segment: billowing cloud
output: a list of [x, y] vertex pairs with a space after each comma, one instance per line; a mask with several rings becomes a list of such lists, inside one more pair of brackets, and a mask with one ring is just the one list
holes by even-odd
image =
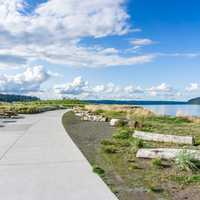
[[200, 91], [200, 84], [196, 83], [190, 83], [189, 86], [186, 87], [186, 91], [189, 92], [196, 92]]
[[134, 55], [124, 56], [118, 49], [88, 46], [84, 47], [80, 45], [80, 41], [86, 37], [91, 37], [95, 38], [104, 37], [112, 35], [122, 35], [128, 33], [131, 29], [128, 22], [129, 18], [125, 8], [125, 0], [94, 0], [96, 1], [86, 0], [82, 1], [76, 0], [60, 0], [48, 1], [38, 5], [31, 13], [27, 13], [26, 8], [30, 5], [24, 0], [0, 0], [0, 40], [1, 44], [0, 51], [0, 55], [3, 59], [0, 60], [0, 67], [5, 67], [20, 66], [32, 61], [41, 60], [56, 64], [64, 64], [68, 66], [83, 67], [103, 67], [127, 65], [141, 64], [142, 63], [150, 62], [155, 56], [151, 55]]
[[176, 90], [177, 89], [175, 89], [171, 86], [165, 83], [163, 83], [157, 86], [154, 86], [147, 89], [148, 94], [151, 96], [156, 97], [156, 96], [159, 97], [159, 96], [167, 98], [171, 98], [176, 96], [176, 94], [178, 94]]
[[22, 73], [21, 73], [14, 75], [0, 75], [0, 92], [13, 93], [22, 93], [35, 92], [39, 90], [42, 83], [49, 79], [50, 75], [49, 73], [45, 71], [45, 69], [41, 66], [36, 66], [32, 68], [28, 68]]
[[88, 82], [85, 81], [81, 78], [83, 77], [77, 77], [70, 83], [64, 84], [55, 86], [54, 89], [56, 93], [70, 95], [79, 95], [87, 92], [88, 88]]
[[131, 85], [124, 85], [126, 86], [118, 85], [112, 83], [92, 85], [87, 81], [86, 81], [81, 77], [76, 77], [73, 81], [65, 84], [57, 85], [54, 87], [54, 91], [57, 96], [64, 97], [76, 98], [85, 99], [155, 99], [170, 100], [183, 98], [184, 94], [185, 91], [176, 89], [173, 87], [165, 83], [163, 83], [159, 85], [148, 88], [143, 88], [139, 86]]
[[112, 83], [97, 85], [91, 85], [86, 81], [83, 80], [82, 77], [77, 77], [70, 83], [59, 85], [54, 86], [54, 91], [58, 94], [60, 94], [64, 96], [81, 98], [85, 98], [106, 99], [127, 99], [136, 98], [136, 97], [144, 92], [141, 87], [134, 87], [133, 85], [129, 85], [124, 87], [120, 86], [118, 86]]

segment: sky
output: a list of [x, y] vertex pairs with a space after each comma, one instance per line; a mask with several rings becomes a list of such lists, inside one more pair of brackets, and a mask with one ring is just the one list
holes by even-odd
[[117, 99], [172, 100], [185, 100], [200, 96], [200, 82], [199, 78], [200, 72], [200, 17], [199, 12], [200, 4], [199, 0], [170, 0], [166, 1], [152, 0], [68, 0], [0, 0], [0, 93], [33, 95], [44, 99], [66, 98], [95, 99]]

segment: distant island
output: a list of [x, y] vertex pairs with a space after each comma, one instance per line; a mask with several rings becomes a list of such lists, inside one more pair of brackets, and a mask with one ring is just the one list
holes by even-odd
[[194, 98], [188, 101], [189, 104], [200, 104], [200, 97], [196, 97], [198, 98]]
[[39, 98], [35, 97], [22, 95], [6, 94], [0, 94], [0, 102], [20, 102], [18, 101], [22, 102], [33, 101], [40, 100]]

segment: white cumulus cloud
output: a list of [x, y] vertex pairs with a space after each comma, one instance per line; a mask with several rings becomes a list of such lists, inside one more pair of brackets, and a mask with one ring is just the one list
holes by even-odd
[[191, 92], [195, 92], [200, 91], [200, 84], [196, 83], [190, 83], [189, 86], [186, 87], [186, 91]]
[[141, 87], [130, 85], [124, 87], [113, 84], [115, 83], [110, 83], [98, 85], [92, 85], [90, 84], [81, 77], [76, 77], [72, 82], [54, 86], [54, 90], [56, 94], [61, 94], [62, 96], [73, 97], [82, 98], [109, 99], [127, 99], [136, 98], [144, 92]]
[[0, 0], [0, 40], [1, 44], [0, 49], [0, 67], [10, 67], [23, 66], [32, 61], [42, 60], [56, 64], [64, 64], [68, 66], [83, 67], [103, 67], [127, 65], [131, 65], [149, 62], [156, 56], [150, 55], [133, 55], [125, 56], [119, 52], [119, 50], [112, 47], [108, 48], [98, 48], [91, 46], [84, 47], [80, 45], [80, 41], [86, 37], [91, 37], [95, 38], [104, 37], [112, 35], [122, 35], [128, 33], [131, 29], [128, 22], [129, 16], [126, 11], [125, 6], [126, 0], [93, 0], [95, 1], [87, 0], [82, 1], [76, 0], [58, 0], [48, 1], [38, 5], [31, 13], [27, 13], [26, 8], [30, 5], [24, 0]]
[[0, 92], [13, 93], [23, 93], [34, 92], [40, 90], [40, 87], [42, 83], [49, 79], [50, 75], [49, 73], [45, 71], [45, 69], [41, 66], [36, 66], [32, 68], [28, 67], [23, 73], [21, 73], [14, 75], [4, 75], [6, 74], [0, 75]]

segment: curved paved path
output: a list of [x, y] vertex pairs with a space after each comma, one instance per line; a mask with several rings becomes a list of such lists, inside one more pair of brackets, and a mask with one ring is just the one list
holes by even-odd
[[67, 134], [62, 126], [61, 119], [66, 110], [62, 111], [54, 111], [33, 115], [28, 115], [23, 119], [19, 119], [15, 122], [5, 123], [5, 127], [0, 128], [0, 199], [5, 200], [118, 200], [115, 196], [98, 176], [92, 172], [91, 166]]

